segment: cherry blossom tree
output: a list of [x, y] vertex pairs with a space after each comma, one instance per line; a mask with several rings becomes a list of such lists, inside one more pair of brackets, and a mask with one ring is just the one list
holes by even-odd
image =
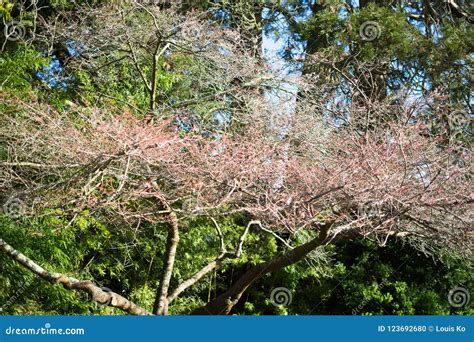
[[[280, 255], [252, 267], [219, 296], [193, 312], [197, 314], [228, 314], [247, 289], [262, 276], [302, 260], [314, 250], [345, 239], [373, 238], [383, 245], [394, 239], [410, 239], [422, 249], [467, 255], [472, 254], [472, 167], [470, 151], [453, 139], [446, 145], [446, 131], [431, 135], [420, 115], [427, 104], [402, 97], [397, 107], [387, 100], [355, 101], [351, 106], [342, 108], [337, 102], [338, 96], [333, 85], [315, 86], [315, 74], [283, 80], [266, 68], [263, 62], [245, 53], [235, 32], [227, 32], [194, 18], [179, 17], [185, 27], [199, 27], [192, 43], [182, 30], [175, 31], [165, 19], [175, 15], [160, 9], [139, 8], [135, 9], [148, 17], [149, 26], [129, 30], [126, 16], [108, 14], [110, 20], [102, 21], [99, 13], [89, 12], [79, 19], [92, 18], [103, 26], [92, 34], [78, 30], [87, 28], [82, 20], [54, 31], [60, 35], [67, 35], [84, 46], [100, 55], [71, 59], [71, 67], [88, 69], [119, 51], [131, 62], [142, 80], [149, 99], [149, 115], [141, 117], [130, 108], [92, 107], [70, 102], [66, 114], [35, 98], [18, 99], [2, 95], [2, 101], [15, 109], [13, 114], [4, 116], [0, 134], [6, 145], [7, 156], [1, 161], [0, 180], [4, 193], [25, 202], [40, 197], [42, 203], [24, 214], [34, 216], [47, 208], [61, 208], [61, 215], [72, 216], [86, 208], [103, 221], [130, 227], [148, 222], [166, 224], [168, 231], [166, 249], [153, 309], [148, 311], [116, 293], [102, 289], [91, 280], [83, 281], [45, 269], [0, 239], [1, 251], [47, 281], [86, 293], [131, 314], [166, 314], [173, 300], [227, 260], [241, 257], [243, 249], [253, 252], [246, 240], [250, 229], [258, 229], [279, 239], [286, 246]], [[205, 218], [214, 224], [221, 248], [214, 259], [176, 287], [170, 287], [180, 235], [185, 233], [188, 220], [196, 217]], [[199, 90], [216, 87], [214, 91], [173, 106], [157, 101], [157, 64], [166, 53], [192, 56], [193, 65], [192, 82]], [[244, 212], [249, 219], [236, 244], [231, 247], [219, 224], [219, 219]], [[226, 109], [211, 112], [222, 116], [217, 128], [191, 114], [190, 106], [207, 104], [211, 98]], [[280, 118], [268, 98], [288, 91], [284, 83], [290, 83], [299, 93], [279, 99], [293, 109], [291, 113]], [[291, 237], [305, 231], [310, 239], [296, 246]], [[362, 125], [363, 115], [369, 109], [372, 117], [381, 117], [378, 122]], [[53, 30], [48, 27], [44, 33], [47, 38]], [[182, 121], [193, 123], [184, 129]]]

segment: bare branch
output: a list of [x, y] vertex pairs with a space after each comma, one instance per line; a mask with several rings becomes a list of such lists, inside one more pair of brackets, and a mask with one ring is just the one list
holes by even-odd
[[103, 303], [108, 303], [108, 305], [122, 310], [133, 315], [151, 315], [148, 311], [116, 293], [104, 290], [96, 285], [90, 280], [78, 280], [60, 273], [54, 273], [46, 270], [5, 242], [4, 240], [0, 239], [0, 249], [3, 253], [19, 263], [43, 279], [53, 284], [62, 284], [66, 289], [81, 291], [88, 293], [97, 301]]

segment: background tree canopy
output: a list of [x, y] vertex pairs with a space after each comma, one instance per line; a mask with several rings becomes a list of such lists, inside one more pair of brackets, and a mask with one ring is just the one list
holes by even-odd
[[0, 0], [2, 27], [0, 66], [0, 257], [0, 307], [2, 314], [34, 315], [213, 314], [272, 315], [347, 314], [361, 315], [474, 314], [469, 298], [473, 288], [472, 268], [474, 199], [472, 190], [473, 8], [464, 0], [403, 1], [369, 0], [206, 1]]

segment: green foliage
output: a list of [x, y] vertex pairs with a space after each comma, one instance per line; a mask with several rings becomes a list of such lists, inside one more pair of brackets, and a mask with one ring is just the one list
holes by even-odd
[[[472, 306], [457, 309], [450, 306], [447, 297], [450, 290], [459, 285], [474, 290], [470, 263], [450, 258], [441, 262], [422, 255], [410, 246], [396, 241], [383, 248], [364, 240], [346, 243], [316, 251], [304, 261], [264, 277], [251, 287], [232, 312], [239, 314], [352, 314], [369, 315], [392, 314], [474, 314]], [[34, 218], [12, 219], [0, 215], [0, 237], [45, 268], [58, 272], [62, 272], [79, 279], [95, 279], [98, 283], [128, 297], [148, 309], [152, 307], [163, 263], [167, 231], [164, 223], [143, 224], [136, 228], [117, 226], [85, 210], [72, 217], [52, 208]], [[390, 78], [402, 81], [408, 88], [417, 81], [410, 73], [421, 71], [429, 78], [433, 87], [444, 85], [449, 89], [455, 102], [461, 103], [465, 98], [470, 75], [463, 66], [472, 50], [472, 25], [445, 20], [438, 40], [422, 34], [421, 30], [408, 22], [405, 14], [387, 7], [371, 4], [342, 18], [331, 6], [295, 26], [302, 40], [317, 40], [318, 49], [343, 58], [351, 48], [363, 62], [398, 61], [402, 70], [390, 70]], [[66, 100], [74, 99], [92, 107], [99, 106], [109, 109], [126, 106], [136, 109], [137, 116], [146, 112], [149, 99], [138, 72], [126, 58], [106, 67], [74, 70], [72, 80], [65, 91], [48, 87], [36, 77], [36, 72], [47, 66], [51, 59], [44, 56], [39, 46], [10, 43], [0, 57], [0, 91], [12, 96], [33, 94], [77, 120], [78, 128], [82, 124], [80, 116], [66, 104]], [[121, 314], [113, 309], [99, 307], [83, 294], [52, 285], [36, 277], [4, 255], [0, 255], [2, 270], [0, 274], [2, 314]], [[223, 292], [252, 266], [281, 254], [287, 249], [272, 235], [252, 228], [244, 245], [244, 252], [240, 258], [228, 260], [177, 298], [169, 309], [171, 314], [186, 314]], [[198, 99], [222, 90], [219, 80], [213, 83], [196, 81], [206, 72], [190, 55], [174, 54], [158, 61], [158, 99], [171, 107], [179, 102]], [[219, 255], [220, 241], [212, 221], [201, 218], [181, 222], [182, 231], [171, 285], [172, 289]], [[213, 111], [230, 109], [228, 103], [212, 98], [187, 107], [202, 123], [202, 130], [212, 130]], [[231, 251], [235, 249], [246, 224], [246, 217], [230, 216], [218, 222], [226, 240], [226, 248]], [[270, 299], [271, 289], [283, 286], [290, 290], [294, 299], [289, 306], [274, 307]], [[359, 30], [368, 21], [376, 22], [380, 30], [378, 38], [371, 40], [363, 39]], [[28, 120], [28, 113], [18, 112], [1, 104], [2, 119], [12, 114], [20, 120]], [[10, 20], [13, 2], [0, 0], [0, 17]], [[54, 10], [74, 5], [64, 0], [50, 1]], [[151, 61], [139, 60], [146, 75], [151, 74]], [[8, 152], [1, 149], [1, 160], [6, 159]], [[123, 57], [119, 52], [108, 57], [116, 59]], [[30, 26], [29, 16], [24, 17], [25, 26]], [[305, 242], [294, 238], [295, 245]], [[341, 1], [329, 1], [333, 7]], [[108, 62], [99, 58], [98, 65]], [[313, 237], [310, 232], [306, 239]]]
[[332, 267], [332, 275], [324, 278], [308, 278], [300, 281], [294, 294], [294, 304], [290, 306], [294, 313], [321, 314], [394, 315], [431, 314], [441, 315], [452, 314], [473, 314], [473, 309], [469, 305], [459, 309], [452, 307], [448, 300], [449, 291], [457, 286], [462, 286], [468, 290], [474, 287], [474, 279], [470, 271], [470, 263], [462, 260], [450, 259], [437, 261], [420, 253], [410, 245], [393, 241], [383, 248], [368, 241], [354, 241], [336, 247]]
[[29, 46], [22, 45], [18, 45], [13, 49], [5, 51], [0, 55], [0, 91], [10, 91], [19, 94], [31, 90], [35, 77], [35, 73], [47, 65], [49, 59], [45, 57], [34, 48]]
[[[380, 58], [384, 56], [394, 58], [401, 62], [406, 61], [418, 55], [417, 51], [422, 37], [418, 30], [407, 23], [405, 14], [398, 12], [394, 12], [387, 8], [370, 4], [369, 6], [359, 11], [354, 13], [349, 17], [347, 25], [349, 26], [348, 34], [345, 38], [347, 44], [358, 44], [361, 53], [360, 57], [366, 59]], [[371, 22], [374, 23], [372, 27], [374, 31], [372, 35], [363, 28], [369, 27]]]
[[[46, 268], [51, 268], [58, 272], [68, 272], [72, 269], [80, 271], [80, 257], [83, 252], [80, 245], [76, 243], [76, 233], [74, 228], [64, 229], [68, 222], [52, 217], [45, 217], [31, 221], [27, 220], [13, 221], [2, 215], [0, 219], [0, 235], [14, 246], [21, 246], [22, 253], [33, 259]], [[7, 304], [2, 306], [3, 314], [59, 314], [69, 312], [75, 312], [86, 315], [91, 304], [83, 298], [60, 287], [51, 285], [35, 276], [5, 256], [1, 255], [2, 272], [0, 276], [2, 285], [3, 283], [0, 302]], [[79, 278], [87, 273], [75, 274]]]
[[8, 0], [0, 0], [0, 18], [4, 18], [6, 20], [10, 20], [11, 16], [11, 12], [13, 7], [13, 3]]
[[[458, 260], [433, 261], [407, 245], [396, 243], [382, 249], [367, 241], [347, 243], [332, 249], [333, 262], [302, 262], [266, 276], [255, 284], [244, 299], [235, 307], [235, 314], [345, 314], [371, 315], [390, 314], [473, 314], [471, 306], [457, 309], [450, 306], [447, 297], [450, 290], [458, 285], [473, 289], [473, 278], [468, 264]], [[133, 233], [119, 230], [111, 230], [85, 212], [70, 221], [53, 216], [45, 216], [40, 219], [15, 221], [2, 217], [0, 221], [0, 235], [15, 247], [20, 246], [23, 253], [44, 267], [82, 279], [95, 279], [102, 285], [128, 296], [145, 307], [152, 308], [165, 240], [163, 228], [151, 226]], [[4, 304], [2, 314], [89, 314], [94, 313], [121, 314], [111, 309], [99, 307], [82, 294], [51, 285], [37, 278], [4, 256], [0, 256], [3, 269], [0, 280], [4, 284], [0, 299]], [[238, 260], [226, 263], [216, 272], [210, 274], [207, 281], [200, 281], [172, 304], [170, 314], [185, 314], [216, 296], [252, 264], [267, 260], [278, 253], [277, 241], [271, 236], [253, 231], [245, 245], [251, 253]], [[195, 221], [189, 224], [189, 231], [182, 235], [182, 243], [179, 247], [172, 287], [178, 284], [216, 256], [220, 245], [214, 227], [206, 221]], [[283, 286], [288, 288], [294, 299], [289, 306], [273, 307], [270, 298], [271, 289]], [[222, 231], [229, 238], [228, 249], [233, 248], [243, 228], [235, 221], [220, 222]]]

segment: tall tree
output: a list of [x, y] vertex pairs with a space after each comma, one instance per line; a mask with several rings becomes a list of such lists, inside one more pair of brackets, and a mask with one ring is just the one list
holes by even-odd
[[[311, 5], [308, 34], [296, 38], [313, 37], [319, 41], [308, 43], [304, 75], [293, 80], [283, 79], [261, 65], [258, 52], [262, 21], [271, 28], [275, 16], [260, 16], [264, 7], [240, 8], [240, 1], [229, 11], [250, 10], [250, 17], [226, 29], [210, 20], [209, 12], [183, 14], [179, 8], [136, 4], [112, 4], [62, 13], [54, 23], [46, 22], [37, 46], [49, 47], [60, 41], [72, 43], [72, 54], [67, 64], [81, 101], [64, 103], [67, 115], [46, 101], [30, 95], [21, 98], [2, 93], [1, 176], [6, 200], [3, 211], [13, 217], [52, 215], [72, 222], [86, 210], [98, 227], [113, 226], [126, 238], [156, 228], [165, 239], [149, 248], [155, 252], [148, 269], [154, 284], [154, 306], [148, 310], [112, 291], [102, 289], [92, 281], [78, 281], [64, 272], [52, 272], [5, 239], [0, 241], [3, 254], [46, 281], [62, 284], [68, 289], [85, 291], [104, 303], [133, 314], [165, 314], [185, 290], [203, 281], [212, 271], [234, 261], [259, 254], [258, 245], [250, 238], [255, 230], [277, 240], [282, 247], [274, 254], [258, 260], [224, 291], [193, 311], [198, 314], [229, 314], [246, 290], [263, 276], [299, 262], [316, 250], [343, 240], [371, 237], [382, 245], [398, 239], [407, 239], [424, 250], [472, 256], [472, 162], [464, 140], [453, 139], [448, 149], [439, 142], [450, 132], [432, 130], [427, 135], [422, 113], [428, 109], [436, 118], [450, 114], [451, 107], [428, 107], [442, 101], [444, 94], [432, 92], [413, 102], [413, 92], [399, 92], [395, 98], [388, 97], [396, 88], [391, 82], [413, 76], [409, 89], [416, 89], [428, 69], [424, 54], [412, 48], [421, 42], [433, 43], [407, 21], [407, 13], [371, 4], [359, 9], [340, 1], [319, 6], [310, 1], [273, 8], [285, 19]], [[215, 241], [216, 250], [185, 278], [174, 281], [181, 243], [193, 236], [192, 223], [200, 220], [213, 229], [198, 230], [200, 241]], [[299, 91], [288, 131], [283, 140], [267, 123], [271, 109], [263, 91], [280, 87], [284, 81]], [[225, 229], [221, 222], [243, 216], [243, 223], [239, 228]], [[362, 30], [366, 22], [375, 22], [375, 38]], [[285, 160], [285, 171], [281, 186], [274, 187], [282, 172], [276, 160]], [[456, 50], [459, 58], [467, 60], [465, 48]], [[296, 17], [288, 28], [301, 28]], [[158, 270], [151, 265], [155, 259], [161, 259]], [[291, 106], [295, 99], [291, 97], [281, 104]], [[303, 231], [307, 241], [295, 239]], [[462, 33], [467, 26], [459, 22]], [[40, 206], [33, 199], [41, 197]]]

